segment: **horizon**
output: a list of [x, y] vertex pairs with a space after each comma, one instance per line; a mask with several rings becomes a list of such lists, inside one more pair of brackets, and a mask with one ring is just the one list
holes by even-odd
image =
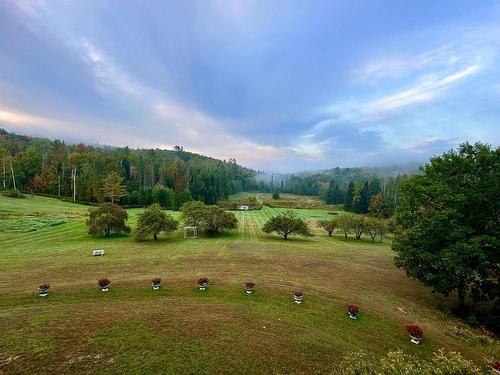
[[498, 146], [500, 138], [499, 118], [500, 80], [498, 57], [500, 42], [500, 5], [495, 1], [403, 4], [387, 1], [378, 1], [358, 6], [344, 2], [268, 2], [248, 1], [170, 2], [141, 4], [134, 2], [67, 2], [38, 0], [32, 2], [4, 1], [0, 5], [0, 127], [15, 133], [63, 140], [67, 142], [119, 147], [171, 149], [180, 144], [187, 151], [221, 159], [235, 158], [239, 164], [258, 171], [288, 173], [350, 167], [380, 167], [424, 162], [465, 142], [482, 142]]

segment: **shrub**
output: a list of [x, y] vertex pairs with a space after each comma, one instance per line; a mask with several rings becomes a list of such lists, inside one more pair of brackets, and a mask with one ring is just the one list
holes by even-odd
[[420, 326], [411, 324], [408, 324], [404, 326], [409, 335], [417, 338], [421, 338], [423, 335], [423, 330]]
[[100, 287], [104, 287], [108, 286], [111, 283], [109, 279], [107, 278], [101, 278], [98, 280], [98, 284]]
[[379, 360], [362, 352], [360, 353], [355, 352], [347, 354], [338, 365], [334, 366], [333, 374], [338, 375], [399, 375], [403, 374], [408, 375], [475, 375], [484, 373], [474, 363], [462, 357], [460, 353], [454, 352], [445, 352], [441, 349], [432, 354], [431, 360], [422, 360], [406, 354], [401, 351], [392, 351], [387, 353], [384, 357]]
[[245, 286], [247, 289], [251, 289], [255, 287], [254, 286], [257, 284], [255, 282], [251, 281], [247, 281], [246, 283], [245, 281]]
[[303, 292], [299, 290], [298, 290], [294, 292], [294, 296], [300, 297], [303, 296]]
[[43, 290], [47, 290], [51, 287], [50, 286], [49, 284], [41, 284], [38, 288], [38, 289]]
[[156, 285], [161, 284], [161, 278], [155, 277], [157, 278], [154, 278], [151, 280], [152, 284]]

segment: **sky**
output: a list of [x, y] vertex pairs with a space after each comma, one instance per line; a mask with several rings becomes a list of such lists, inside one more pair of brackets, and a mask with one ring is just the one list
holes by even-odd
[[25, 1], [1, 0], [0, 5], [0, 127], [15, 132], [90, 144], [170, 149], [177, 144], [188, 150], [222, 159], [234, 158], [241, 164], [258, 170], [285, 172], [336, 167], [389, 165], [423, 161], [465, 142], [482, 141], [498, 147], [500, 139], [500, 1], [476, 1], [388, 1], [200, 0], [154, 1], [110, 0], [39, 0]]

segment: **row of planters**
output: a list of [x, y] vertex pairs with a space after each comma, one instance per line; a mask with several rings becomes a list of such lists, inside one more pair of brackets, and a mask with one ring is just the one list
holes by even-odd
[[[404, 327], [408, 333], [410, 338], [410, 342], [417, 345], [421, 343], [423, 335], [423, 330], [420, 326], [413, 324], [409, 324]], [[359, 313], [359, 306], [350, 303], [347, 307], [347, 312], [350, 319], [357, 320]], [[109, 292], [111, 281], [107, 278], [101, 278], [97, 282], [102, 292]], [[198, 277], [197, 282], [198, 290], [203, 291], [207, 290], [209, 281], [207, 277]], [[47, 297], [50, 286], [47, 284], [41, 284], [38, 289], [38, 293], [40, 297]], [[250, 294], [254, 293], [254, 289], [256, 284], [254, 281], [247, 281], [244, 285], [244, 289], [245, 293]], [[296, 304], [302, 304], [304, 299], [304, 295], [302, 291], [295, 291], [293, 295], [293, 299]], [[161, 287], [161, 278], [153, 278], [151, 281], [151, 286], [153, 290], [159, 290]], [[492, 368], [500, 373], [500, 362], [495, 362], [492, 366]]]

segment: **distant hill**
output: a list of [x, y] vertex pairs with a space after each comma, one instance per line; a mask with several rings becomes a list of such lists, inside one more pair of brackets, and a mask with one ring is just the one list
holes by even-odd
[[[16, 134], [0, 128], [0, 149], [6, 150], [12, 161], [17, 186], [21, 190], [60, 196], [72, 196], [74, 181], [76, 185], [76, 200], [82, 202], [98, 202], [103, 200], [102, 181], [113, 170], [123, 177], [127, 190], [127, 195], [122, 200], [122, 204], [135, 205], [145, 205], [155, 202], [161, 202], [167, 208], [177, 208], [186, 201], [193, 199], [214, 203], [240, 191], [256, 190], [258, 186], [255, 178], [256, 172], [251, 169], [238, 165], [234, 159], [220, 160], [186, 151], [181, 146], [175, 146], [173, 150], [155, 149], [132, 149], [128, 147], [101, 146], [78, 144], [67, 144], [62, 141]], [[11, 178], [2, 174], [3, 179], [8, 187], [13, 187]]]

